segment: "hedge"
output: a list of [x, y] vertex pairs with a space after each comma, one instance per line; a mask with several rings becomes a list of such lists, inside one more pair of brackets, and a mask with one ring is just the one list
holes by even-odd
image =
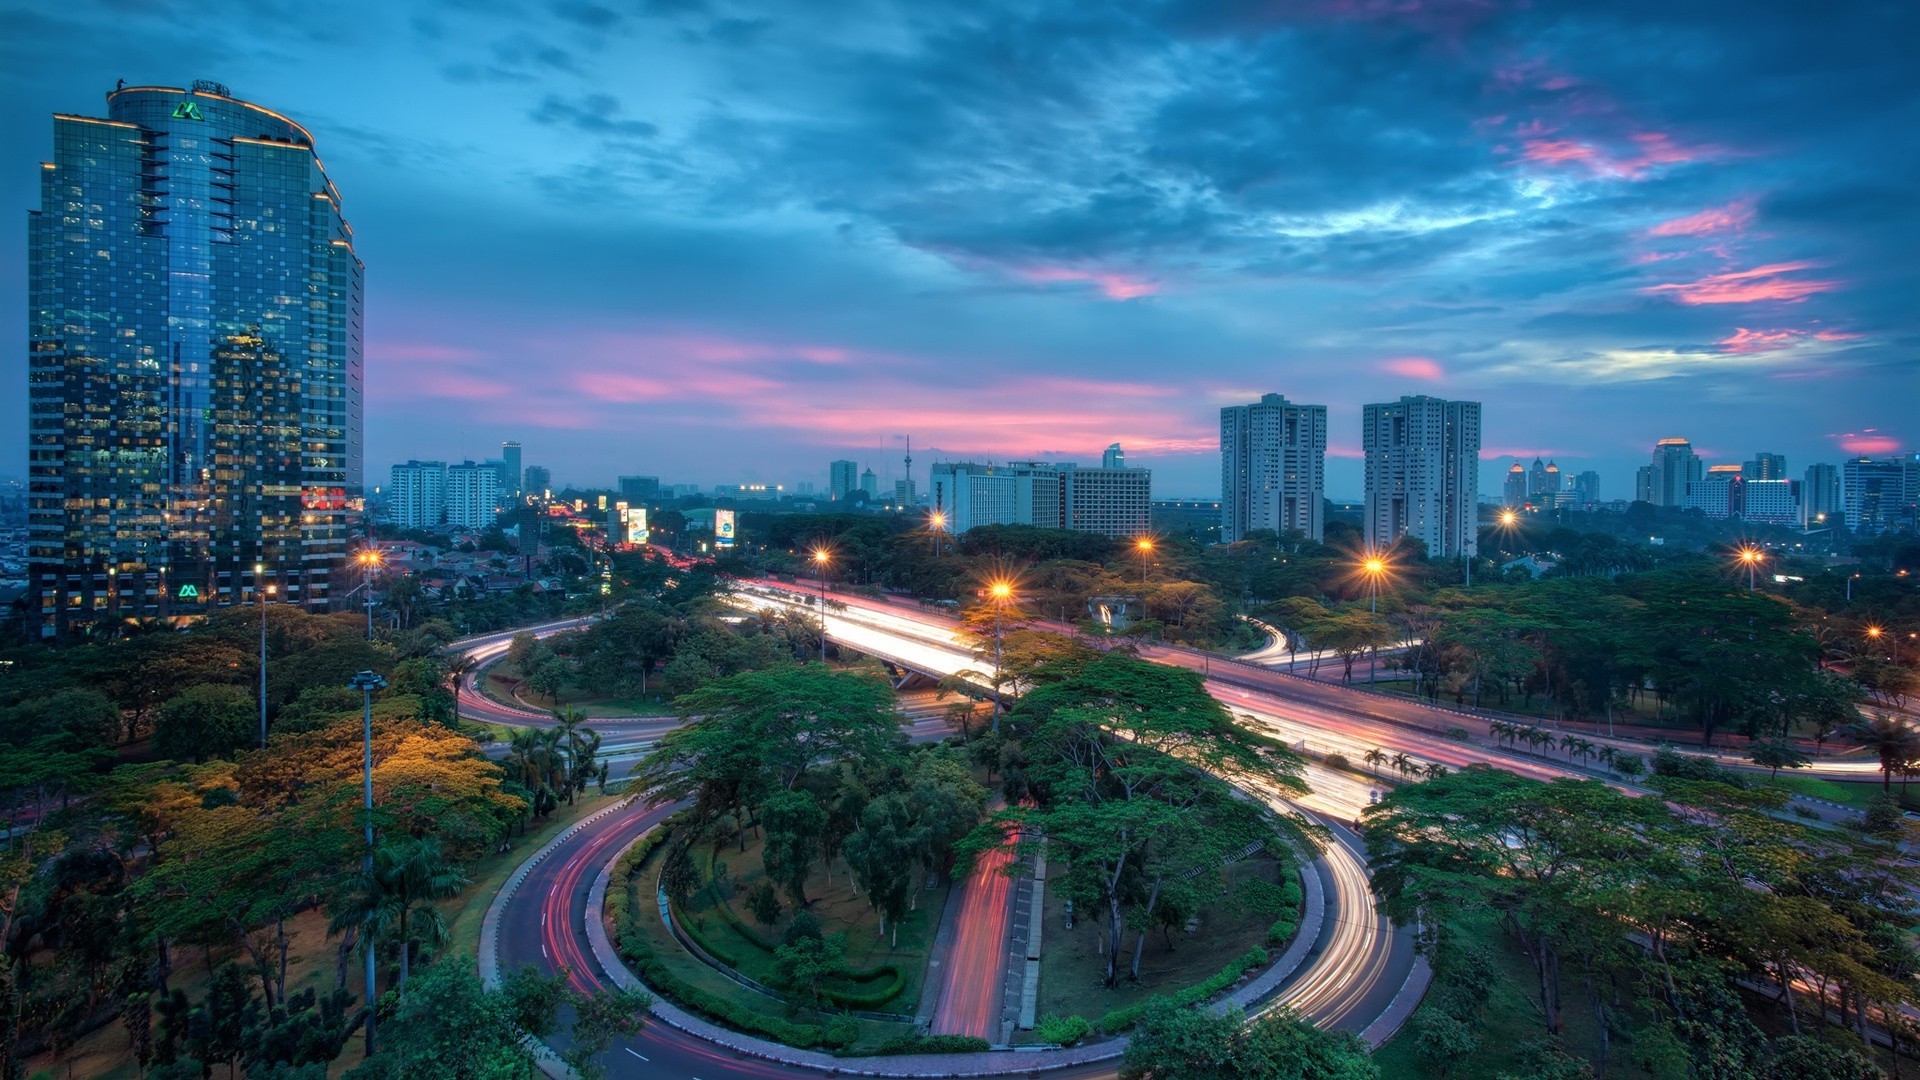
[[1264, 948], [1255, 945], [1218, 973], [1205, 981], [1167, 997], [1156, 997], [1107, 1013], [1094, 1025], [1103, 1032], [1113, 1034], [1132, 1026], [1149, 1010], [1163, 1001], [1170, 1001], [1177, 1007], [1188, 1006], [1207, 999], [1231, 986], [1248, 971], [1268, 962], [1268, 954]]
[[858, 1027], [836, 1023], [828, 1026], [798, 1023], [760, 1014], [730, 1000], [687, 982], [658, 961], [643, 935], [635, 928], [629, 927], [622, 931], [618, 944], [619, 953], [651, 988], [689, 1009], [741, 1031], [764, 1036], [785, 1044], [804, 1049], [823, 1047], [838, 1049], [852, 1044], [858, 1037]]
[[959, 1035], [942, 1035], [922, 1036], [909, 1034], [891, 1038], [871, 1048], [837, 1050], [836, 1055], [848, 1057], [914, 1054], [976, 1053], [991, 1050], [991, 1045], [986, 1039]]
[[[829, 986], [823, 991], [828, 1000], [844, 1008], [873, 1009], [890, 1001], [904, 991], [905, 979], [897, 967], [889, 962], [871, 968], [856, 970], [843, 968], [836, 976], [847, 983], [862, 984], [886, 978], [886, 984], [877, 989], [864, 991], [855, 989], [839, 990]], [[772, 956], [778, 947], [755, 928], [749, 926], [719, 895], [716, 883], [710, 883], [709, 892], [714, 906], [729, 925], [748, 943]], [[739, 967], [738, 962], [730, 953], [711, 944], [709, 938], [694, 931], [692, 925], [682, 916], [681, 924], [710, 955], [731, 967]]]
[[[825, 996], [834, 1003], [844, 1008], [859, 1009], [872, 1009], [885, 1004], [900, 994], [904, 988], [905, 980], [898, 968], [890, 963], [873, 970], [875, 978], [886, 977], [887, 981], [879, 988], [863, 992], [855, 990], [843, 991], [829, 986], [824, 989]], [[853, 982], [866, 982], [871, 980], [848, 978]]]

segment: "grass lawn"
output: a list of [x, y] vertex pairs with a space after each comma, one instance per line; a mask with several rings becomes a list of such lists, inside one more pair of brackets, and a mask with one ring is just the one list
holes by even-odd
[[[643, 936], [658, 962], [676, 977], [709, 994], [732, 1000], [750, 1011], [802, 1023], [823, 1025], [834, 1019], [834, 1013], [822, 1013], [785, 1003], [741, 987], [685, 950], [660, 919], [656, 902], [660, 872], [666, 858], [658, 849], [637, 874], [627, 882], [628, 906], [634, 928]], [[913, 1025], [861, 1020], [859, 1046], [871, 1046], [914, 1033]], [[723, 921], [716, 915], [708, 916], [707, 925], [715, 928]], [[900, 998], [884, 1007], [888, 1012], [896, 1009]], [[913, 986], [917, 996], [920, 974], [916, 971]], [[738, 851], [734, 850], [734, 864], [738, 863]], [[924, 970], [924, 956], [918, 967]], [[608, 928], [617, 935], [619, 928]], [[907, 936], [903, 928], [903, 945]]]
[[[1156, 928], [1148, 935], [1137, 983], [1125, 978], [1136, 936], [1130, 931], [1123, 936], [1120, 984], [1110, 989], [1105, 986], [1104, 923], [1087, 911], [1077, 911], [1074, 929], [1065, 928], [1065, 900], [1059, 888], [1049, 888], [1046, 894], [1037, 1017], [1078, 1015], [1096, 1023], [1107, 1012], [1200, 983], [1220, 972], [1254, 945], [1264, 945], [1274, 918], [1242, 911], [1230, 896], [1202, 918], [1197, 932], [1189, 935], [1179, 926], [1166, 933]], [[1283, 873], [1294, 873], [1293, 867], [1265, 856], [1235, 862], [1226, 872], [1230, 883], [1257, 879], [1279, 884]], [[1068, 866], [1048, 859], [1048, 880], [1056, 882], [1064, 879]]]
[[[873, 1011], [913, 1014], [922, 990], [931, 943], [950, 890], [945, 886], [917, 890], [915, 906], [885, 935], [880, 934], [880, 917], [856, 891], [845, 863], [836, 861], [831, 877], [824, 865], [816, 865], [807, 882], [808, 909], [821, 923], [824, 934], [846, 934], [845, 967], [853, 971], [869, 970], [892, 963], [903, 977], [901, 993]], [[764, 985], [774, 985], [774, 956], [737, 929], [736, 920], [763, 938], [777, 942], [794, 915], [794, 908], [784, 895], [782, 917], [771, 927], [761, 926], [746, 909], [745, 898], [764, 876], [761, 859], [763, 839], [749, 836], [745, 851], [730, 843], [717, 852], [705, 848], [695, 855], [704, 876], [711, 874], [710, 858], [724, 863], [732, 883], [725, 895], [732, 920], [717, 908], [710, 890], [703, 890], [690, 900], [682, 917], [692, 920], [702, 936], [727, 952], [742, 973]]]
[[674, 705], [665, 695], [656, 693], [634, 698], [591, 697], [576, 687], [570, 687], [557, 703], [552, 699], [535, 693], [516, 680], [504, 677], [490, 668], [481, 685], [486, 696], [500, 703], [515, 707], [554, 711], [570, 705], [589, 718], [674, 715]]
[[[1783, 770], [1773, 782], [1777, 786], [1795, 794], [1826, 800], [1855, 809], [1864, 811], [1868, 804], [1884, 795], [1881, 781], [1833, 781], [1815, 777], [1795, 775]], [[1891, 788], [1892, 794], [1900, 798], [1904, 809], [1920, 808], [1920, 786], [1910, 786], [1903, 797], [1903, 785], [1897, 782]]]

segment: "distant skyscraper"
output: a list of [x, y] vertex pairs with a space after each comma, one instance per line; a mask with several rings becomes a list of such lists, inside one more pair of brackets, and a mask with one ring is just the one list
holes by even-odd
[[947, 513], [948, 529], [957, 535], [983, 525], [1014, 524], [1097, 533], [1120, 539], [1140, 536], [1148, 532], [1151, 501], [1150, 470], [1139, 468], [1079, 468], [1072, 464], [1026, 461], [997, 465], [961, 462], [938, 462], [930, 468], [932, 499]]
[[1895, 526], [1905, 517], [1906, 491], [1906, 468], [1900, 458], [1875, 459], [1863, 457], [1844, 462], [1841, 468], [1846, 524], [1854, 533], [1874, 536]]
[[1698, 510], [1711, 519], [1724, 519], [1743, 515], [1744, 507], [1742, 466], [1722, 464], [1711, 466], [1701, 478], [1690, 482], [1682, 505], [1685, 509]]
[[1327, 437], [1326, 406], [1291, 403], [1280, 394], [1265, 394], [1257, 403], [1221, 408], [1222, 504], [1222, 541], [1235, 543], [1253, 530], [1298, 531], [1317, 541], [1324, 537], [1324, 460]]
[[543, 494], [551, 488], [552, 482], [550, 469], [535, 465], [525, 466], [524, 475], [524, 485], [523, 489], [527, 494], [539, 495]]
[[500, 482], [501, 491], [505, 497], [520, 494], [523, 477], [522, 445], [518, 442], [510, 440], [502, 443]]
[[1422, 540], [1433, 558], [1477, 554], [1477, 485], [1481, 406], [1479, 402], [1451, 401], [1425, 396], [1408, 396], [1395, 403], [1365, 405], [1363, 412], [1363, 444], [1366, 478], [1365, 522], [1368, 545], [1384, 549], [1406, 535]]
[[1105, 469], [1118, 469], [1125, 468], [1125, 453], [1121, 445], [1117, 442], [1109, 445], [1103, 454], [1101, 467]]
[[835, 460], [830, 465], [829, 495], [831, 499], [837, 501], [844, 499], [858, 488], [857, 462], [849, 460]]
[[1805, 469], [1799, 503], [1801, 525], [1808, 527], [1823, 525], [1836, 520], [1842, 509], [1842, 504], [1839, 469], [1830, 464], [1812, 464]]
[[1503, 483], [1502, 501], [1504, 506], [1510, 509], [1518, 509], [1527, 503], [1529, 495], [1529, 476], [1526, 468], [1517, 459], [1509, 470]]
[[660, 479], [656, 476], [620, 476], [617, 481], [620, 494], [638, 506], [659, 499], [661, 491]]
[[1531, 499], [1551, 491], [1547, 467], [1540, 457], [1536, 457], [1528, 472], [1528, 494]]
[[482, 530], [496, 521], [499, 499], [498, 470], [487, 464], [468, 461], [446, 467], [446, 520], [447, 524]]
[[1653, 450], [1651, 466], [1643, 467], [1636, 479], [1636, 499], [1660, 506], [1682, 506], [1686, 501], [1688, 485], [1701, 479], [1704, 465], [1685, 438], [1666, 438], [1658, 441]]
[[1542, 494], [1550, 496], [1558, 496], [1564, 489], [1564, 478], [1559, 468], [1555, 462], [1549, 460], [1545, 466], [1543, 483], [1541, 489]]
[[1743, 464], [1741, 471], [1743, 478], [1749, 480], [1786, 480], [1786, 461], [1785, 456], [1777, 453], [1759, 452], [1754, 459]]
[[1598, 472], [1589, 470], [1579, 473], [1573, 480], [1574, 503], [1581, 505], [1590, 506], [1600, 501], [1600, 476]]
[[408, 529], [434, 528], [445, 521], [445, 491], [447, 466], [444, 462], [411, 460], [405, 463], [392, 465], [386, 497], [389, 518], [397, 526]]
[[877, 498], [878, 494], [878, 483], [877, 476], [870, 467], [861, 472], [859, 487], [870, 499]]
[[40, 200], [27, 222], [29, 557], [40, 602], [32, 617], [45, 637], [97, 619], [191, 615], [253, 598], [258, 563], [282, 600], [323, 611], [333, 602], [333, 576], [346, 554], [348, 511], [362, 491], [362, 266], [309, 132], [283, 115], [235, 98], [221, 85], [198, 81], [191, 90], [131, 86], [107, 94], [107, 119], [56, 114], [53, 156], [40, 172]]

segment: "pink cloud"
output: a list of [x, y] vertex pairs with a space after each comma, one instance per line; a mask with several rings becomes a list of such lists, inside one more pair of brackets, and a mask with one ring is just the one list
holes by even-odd
[[1648, 230], [1649, 235], [1665, 237], [1684, 236], [1699, 236], [1744, 229], [1754, 219], [1754, 204], [1752, 199], [1740, 199], [1721, 207], [1711, 208], [1660, 223]]
[[1826, 329], [1818, 330], [1812, 335], [1818, 340], [1829, 342], [1838, 342], [1862, 339], [1864, 334]]
[[1379, 365], [1381, 370], [1408, 378], [1430, 381], [1439, 381], [1445, 377], [1444, 369], [1437, 361], [1424, 357], [1402, 357], [1384, 361]]
[[1644, 289], [1650, 293], [1670, 293], [1683, 304], [1698, 305], [1768, 301], [1795, 302], [1839, 287], [1836, 281], [1788, 277], [1814, 267], [1813, 263], [1801, 261], [1771, 264], [1740, 271], [1732, 271], [1711, 275], [1692, 282], [1659, 284]]
[[1880, 433], [1875, 429], [1869, 428], [1860, 433], [1849, 433], [1833, 437], [1839, 446], [1848, 453], [1862, 456], [1885, 455], [1899, 451], [1903, 446], [1900, 439]]
[[1616, 149], [1570, 137], [1550, 137], [1554, 130], [1536, 119], [1517, 131], [1522, 138], [1521, 159], [1536, 164], [1550, 166], [1581, 166], [1596, 176], [1613, 179], [1638, 180], [1660, 165], [1684, 163], [1715, 156], [1714, 148], [1682, 146], [1665, 133], [1651, 132], [1636, 133], [1628, 137], [1628, 145]]
[[1804, 331], [1788, 329], [1771, 331], [1755, 330], [1739, 327], [1734, 334], [1717, 342], [1723, 352], [1745, 354], [1772, 351], [1786, 348], [1803, 335]]
[[1155, 294], [1159, 291], [1159, 283], [1140, 277], [1117, 272], [1088, 270], [1069, 266], [1031, 266], [1016, 269], [1017, 274], [1030, 281], [1045, 283], [1085, 283], [1095, 285], [1109, 300], [1123, 301]]

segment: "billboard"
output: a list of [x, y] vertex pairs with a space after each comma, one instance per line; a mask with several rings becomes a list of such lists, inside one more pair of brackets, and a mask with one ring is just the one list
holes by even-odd
[[624, 542], [633, 545], [644, 545], [648, 543], [649, 533], [647, 522], [647, 512], [645, 507], [636, 507], [625, 510], [625, 519]]
[[736, 525], [735, 520], [735, 511], [731, 509], [717, 509], [715, 513], [715, 538], [716, 546], [723, 548], [730, 548], [734, 546]]

